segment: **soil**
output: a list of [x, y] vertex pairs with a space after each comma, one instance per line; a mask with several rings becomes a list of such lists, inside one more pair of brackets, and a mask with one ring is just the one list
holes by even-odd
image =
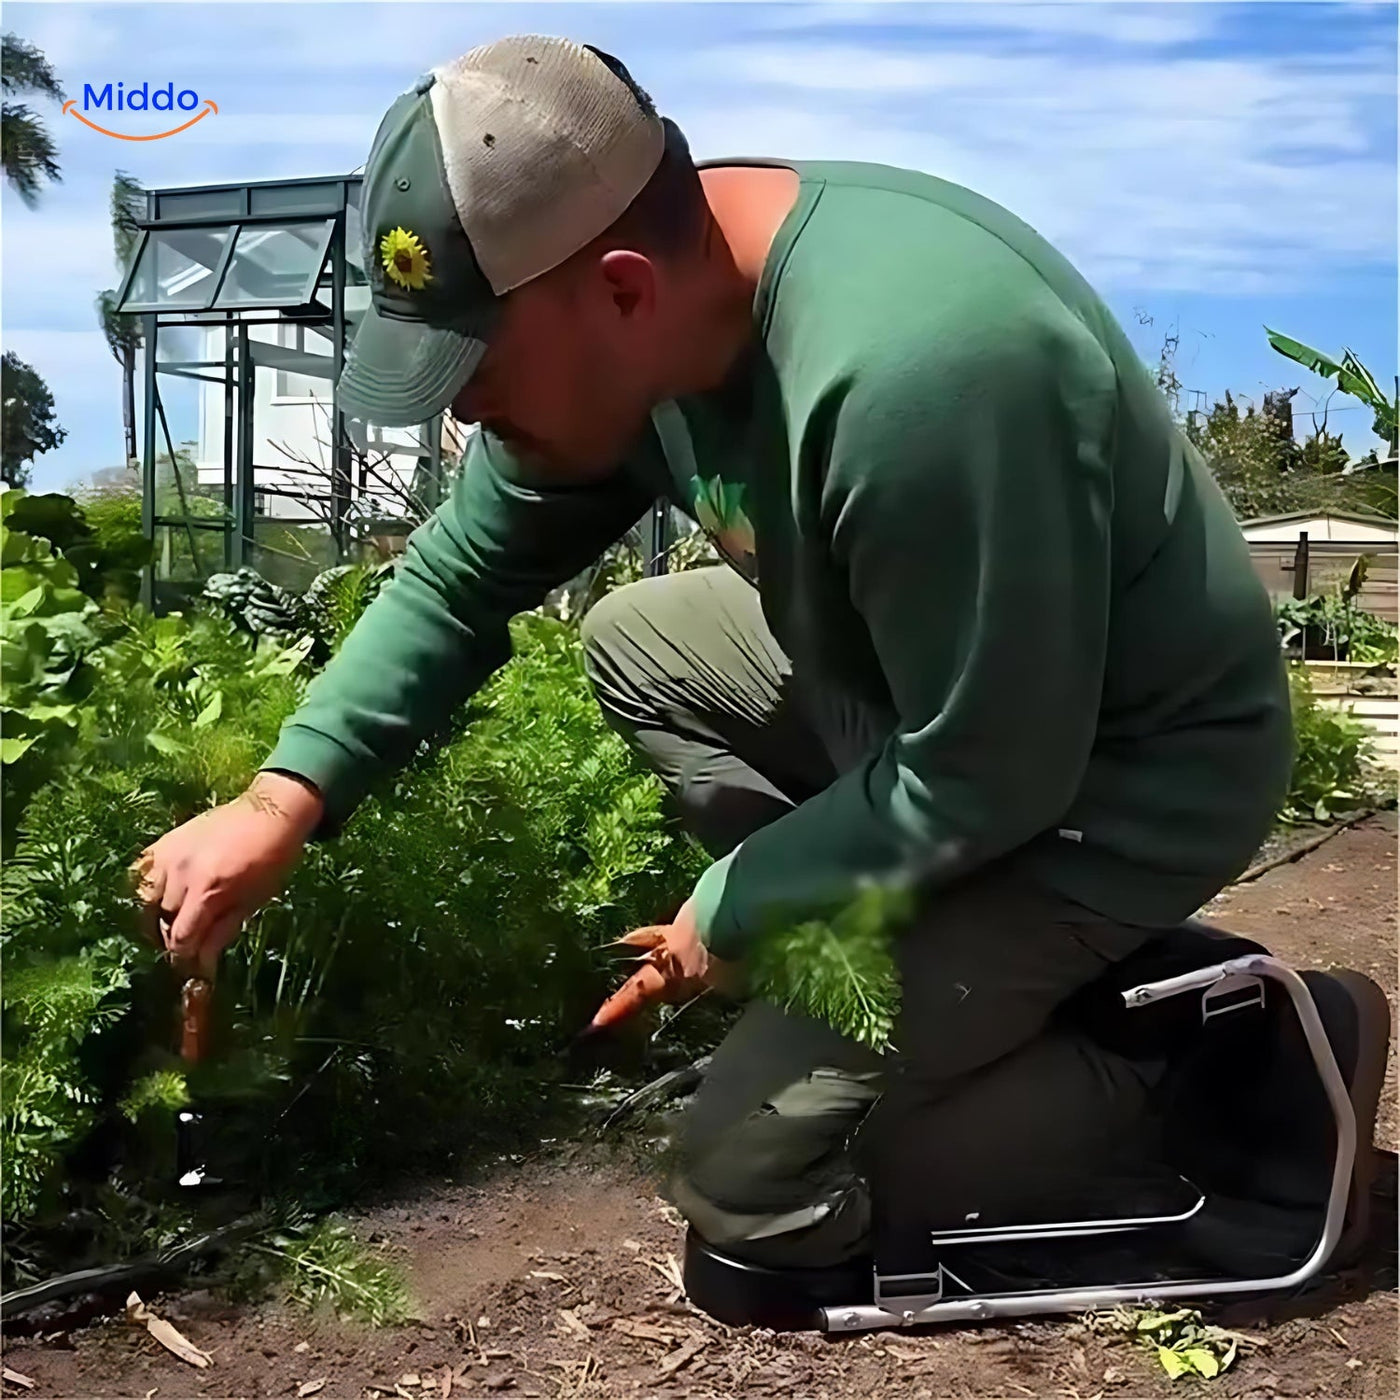
[[[45, 1337], [15, 1339], [5, 1349], [4, 1366], [34, 1381], [29, 1391], [6, 1379], [7, 1395], [178, 1400], [182, 1397], [549, 1397], [853, 1397], [882, 1393], [907, 1400], [1025, 1396], [1093, 1400], [1179, 1395], [1204, 1383], [1168, 1380], [1149, 1352], [1076, 1318], [843, 1338], [728, 1329], [689, 1309], [678, 1284], [682, 1222], [657, 1196], [655, 1173], [615, 1146], [588, 1141], [501, 1163], [471, 1182], [445, 1182], [361, 1215], [356, 1228], [406, 1267], [421, 1321], [379, 1330], [322, 1318], [277, 1302], [236, 1308], [203, 1291], [145, 1300], [214, 1359], [199, 1371], [162, 1349], [145, 1330], [117, 1320]], [[1394, 1164], [1391, 1156], [1367, 1258], [1347, 1275], [1331, 1276], [1304, 1298], [1211, 1316], [1245, 1336], [1236, 1365], [1208, 1385], [1209, 1394], [1246, 1400], [1304, 1396], [1377, 1400], [1398, 1395]], [[1396, 820], [1388, 812], [1341, 831], [1324, 845], [1223, 894], [1205, 913], [1226, 927], [1253, 936], [1295, 967], [1346, 965], [1371, 975], [1396, 1001]], [[1382, 1148], [1397, 1146], [1394, 1046], [1377, 1136]]]

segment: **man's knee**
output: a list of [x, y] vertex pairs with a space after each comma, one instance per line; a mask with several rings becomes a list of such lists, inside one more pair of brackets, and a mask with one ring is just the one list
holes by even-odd
[[867, 1249], [870, 1225], [869, 1193], [846, 1150], [847, 1141], [878, 1094], [877, 1075], [853, 1076], [820, 1070], [715, 1131], [684, 1136], [668, 1194], [700, 1237], [739, 1256], [777, 1264], [827, 1265], [852, 1257]]
[[723, 1207], [741, 1212], [789, 1211], [821, 1197], [835, 1184], [844, 1184], [852, 1171], [845, 1150], [847, 1141], [881, 1093], [882, 1074], [880, 1070], [858, 1071], [820, 1067], [772, 1094], [758, 1106], [727, 1121], [685, 1125], [679, 1145], [678, 1172], [699, 1193]]

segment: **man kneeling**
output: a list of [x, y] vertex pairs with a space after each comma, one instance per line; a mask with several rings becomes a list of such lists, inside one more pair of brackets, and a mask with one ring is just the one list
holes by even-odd
[[338, 831], [373, 781], [403, 763], [509, 656], [508, 624], [620, 539], [661, 497], [693, 517], [726, 563], [619, 589], [585, 619], [588, 667], [606, 716], [660, 776], [713, 861], [679, 916], [654, 935], [658, 970], [698, 985], [770, 931], [833, 913], [868, 883], [907, 883], [920, 907], [896, 944], [903, 1003], [895, 1038], [900, 1072], [819, 1024], [755, 1004], [719, 1050], [686, 1132], [677, 1198], [705, 1238], [778, 1260], [837, 1261], [865, 1248], [872, 1188], [853, 1164], [872, 1141], [876, 1193], [958, 1200], [973, 1178], [992, 1209], [1019, 1209], [1030, 1181], [1083, 1179], [1141, 1155], [1148, 1071], [1051, 1018], [1066, 998], [1195, 910], [1243, 868], [1271, 826], [1292, 761], [1288, 690], [1269, 603], [1228, 506], [1103, 302], [1061, 256], [1003, 208], [933, 176], [874, 165], [756, 158], [695, 166], [685, 142], [616, 59], [565, 40], [519, 36], [481, 47], [426, 74], [383, 117], [365, 168], [361, 214], [370, 297], [337, 388], [342, 410], [383, 425], [419, 425], [446, 411], [478, 425], [449, 498], [411, 538], [401, 565], [289, 721], [248, 796], [167, 834], [144, 855], [145, 896], [174, 954], [211, 960], [278, 885], [305, 842]]

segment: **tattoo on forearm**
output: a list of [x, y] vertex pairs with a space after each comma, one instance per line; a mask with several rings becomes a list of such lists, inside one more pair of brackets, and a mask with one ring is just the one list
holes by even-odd
[[240, 795], [240, 800], [245, 801], [256, 810], [263, 814], [277, 818], [285, 817], [285, 812], [277, 802], [265, 792], [260, 790], [255, 784]]

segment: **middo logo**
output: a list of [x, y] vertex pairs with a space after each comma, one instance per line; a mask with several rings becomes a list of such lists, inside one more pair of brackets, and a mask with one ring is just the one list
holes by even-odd
[[[88, 83], [84, 83], [81, 107], [77, 99], [69, 99], [63, 105], [63, 111], [101, 134], [119, 139], [142, 141], [162, 139], [187, 130], [212, 112], [217, 114], [218, 108], [213, 99], [201, 99], [193, 89], [174, 89], [174, 82], [153, 86], [148, 81], [129, 89], [121, 82], [109, 83], [99, 89]], [[110, 119], [107, 114], [160, 112], [197, 114], [169, 129], [152, 132], [135, 132], [114, 130], [85, 114], [89, 112], [101, 113], [105, 121]]]

